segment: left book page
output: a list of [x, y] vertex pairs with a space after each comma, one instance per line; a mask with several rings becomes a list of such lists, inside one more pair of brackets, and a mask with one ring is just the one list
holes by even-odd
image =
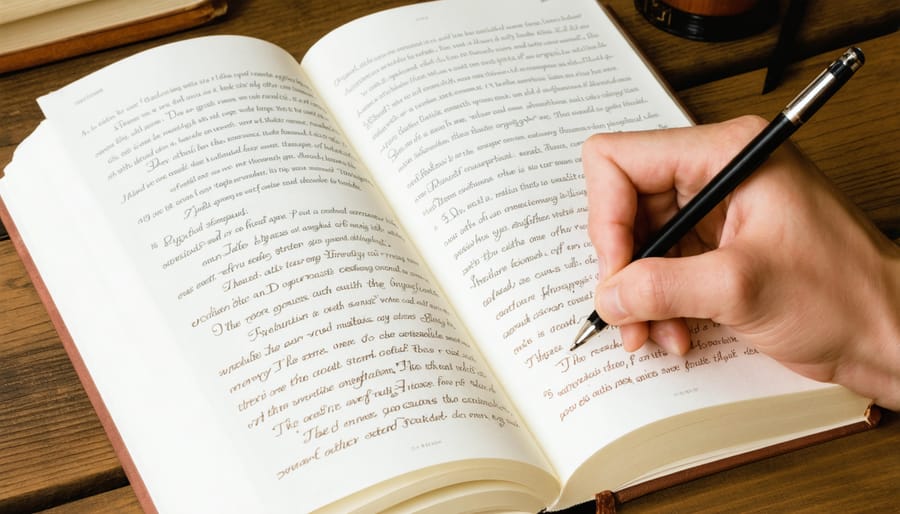
[[331, 506], [335, 511], [362, 505], [377, 509], [460, 482], [479, 480], [507, 484], [514, 497], [527, 497], [519, 508], [537, 509], [554, 499], [558, 486], [539, 450], [484, 366], [377, 191], [290, 55], [266, 42], [244, 38], [219, 36], [166, 46], [129, 58], [38, 100], [48, 120], [17, 152], [0, 186], [0, 192], [157, 510], [198, 512], [307, 511]]

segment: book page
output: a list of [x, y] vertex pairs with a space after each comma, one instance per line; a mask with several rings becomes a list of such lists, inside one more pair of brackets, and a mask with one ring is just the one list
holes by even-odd
[[86, 3], [93, 0], [6, 0], [0, 7], [0, 24], [4, 24], [25, 18], [61, 9], [79, 4]]
[[[594, 0], [513, 0], [489, 2], [465, 1], [429, 4], [378, 14], [327, 35], [301, 61], [388, 198], [498, 376], [563, 478], [597, 449], [637, 427], [674, 414], [725, 402], [816, 386], [785, 371], [710, 322], [697, 322], [693, 328], [695, 351], [681, 359], [651, 345], [639, 353], [625, 354], [614, 329], [575, 352], [568, 352], [576, 332], [590, 311], [597, 278], [596, 257], [587, 235], [587, 208], [579, 153], [583, 141], [594, 132], [654, 129], [690, 124], [686, 116]], [[736, 384], [733, 375], [740, 368], [743, 382]]]
[[[217, 512], [252, 511], [262, 504], [239, 455], [220, 450], [233, 444], [223, 432], [208, 427], [217, 416], [204, 396], [189, 393], [199, 389], [179, 353], [162, 353], [156, 329], [145, 316], [134, 323], [119, 323], [140, 299], [109, 305], [105, 300], [116, 290], [139, 290], [141, 279], [128, 268], [96, 269], [104, 234], [91, 222], [97, 217], [89, 204], [77, 206], [71, 185], [62, 182], [59, 171], [71, 172], [72, 166], [54, 132], [45, 121], [19, 145], [0, 182], [0, 196], [16, 223], [11, 235], [20, 237], [41, 276], [33, 279], [39, 292], [43, 283], [52, 299], [52, 308], [47, 307], [69, 355], [77, 354], [73, 361], [77, 373], [82, 374], [78, 361], [97, 371], [84, 386], [94, 405], [101, 404], [97, 412], [106, 429], [104, 410], [109, 414], [117, 432], [130, 440], [142, 440], [142, 444], [129, 446], [122, 464], [139, 498], [145, 490], [154, 495], [154, 506], [160, 513], [178, 508], [199, 510], [198, 498], [206, 498], [202, 505]], [[158, 478], [192, 485], [190, 496], [157, 497]], [[172, 420], [190, 420], [190, 424], [203, 432], [203, 438], [185, 438], [185, 423]], [[216, 482], [196, 480], [207, 469], [232, 470], [218, 475]], [[87, 237], [68, 220], [95, 227]], [[240, 496], [223, 497], [219, 494], [220, 489], [240, 491]], [[141, 470], [142, 476], [133, 476], [129, 461]], [[64, 328], [60, 328], [54, 313], [63, 313]], [[68, 339], [90, 343], [70, 348]], [[116, 436], [110, 434], [116, 452], [121, 452]], [[99, 393], [99, 398], [92, 394], [91, 382]]]
[[[400, 500], [443, 484], [439, 478], [475, 459], [485, 471], [481, 479], [518, 481], [546, 503], [558, 487], [527, 431], [467, 342], [466, 335], [379, 194], [288, 53], [264, 42], [237, 37], [217, 37], [166, 46], [121, 62], [39, 100], [73, 167], [54, 170], [53, 178], [67, 197], [57, 216], [80, 218], [77, 227], [90, 242], [98, 272], [109, 282], [108, 297], [92, 299], [124, 325], [141, 332], [152, 358], [140, 363], [159, 375], [161, 397], [205, 399], [212, 407], [213, 419], [173, 419], [166, 408], [157, 413], [159, 424], [179, 424], [187, 440], [204, 437], [208, 430], [229, 441], [243, 467], [233, 472], [254, 477], [247, 487], [271, 509], [312, 510], [385, 480], [411, 481], [404, 475], [439, 464], [417, 484], [407, 485]], [[206, 466], [206, 455], [160, 455], [155, 462], [182, 463], [213, 482], [231, 470]], [[150, 476], [162, 501], [184, 508], [181, 487], [196, 487]], [[139, 447], [153, 438], [151, 425], [125, 441]], [[108, 363], [89, 368], [101, 383], [119, 365]], [[180, 361], [188, 376], [168, 376], [166, 360]], [[388, 501], [393, 491], [382, 487], [369, 502]], [[221, 491], [240, 506], [243, 491]]]
[[64, 41], [71, 38], [117, 28], [134, 23], [163, 18], [207, 7], [211, 12], [213, 6], [203, 6], [204, 0], [159, 0], [145, 1], [123, 0], [51, 0], [47, 1], [15, 0], [16, 5], [8, 5], [10, 0], [4, 0], [0, 5], [0, 55], [6, 55]]

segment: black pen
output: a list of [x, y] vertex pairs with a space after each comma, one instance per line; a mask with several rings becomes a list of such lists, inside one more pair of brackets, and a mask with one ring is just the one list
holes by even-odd
[[[851, 48], [846, 51], [813, 81], [729, 163], [693, 198], [669, 220], [643, 248], [634, 254], [633, 260], [651, 257], [661, 257], [743, 181], [767, 160], [770, 154], [784, 142], [824, 104], [861, 67], [865, 60], [863, 53], [857, 48]], [[607, 325], [594, 310], [579, 331], [570, 350], [574, 350], [601, 331]]]

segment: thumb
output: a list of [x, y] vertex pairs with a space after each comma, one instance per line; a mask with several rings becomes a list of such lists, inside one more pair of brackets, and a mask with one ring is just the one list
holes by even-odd
[[743, 318], [753, 296], [753, 279], [746, 261], [735, 252], [722, 248], [693, 256], [674, 258], [648, 258], [633, 262], [598, 286], [595, 298], [595, 308], [602, 319], [608, 323], [617, 325], [645, 321], [663, 320], [686, 317], [710, 319], [730, 324], [735, 320]]

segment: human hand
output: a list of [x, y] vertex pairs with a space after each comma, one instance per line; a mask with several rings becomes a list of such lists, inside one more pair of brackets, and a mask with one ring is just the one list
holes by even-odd
[[816, 380], [839, 383], [889, 408], [900, 409], [900, 249], [886, 238], [807, 160], [790, 144], [782, 145], [769, 160], [698, 224], [667, 256], [630, 262], [635, 247], [654, 232], [721, 170], [767, 123], [759, 117], [742, 117], [725, 123], [662, 131], [593, 135], [582, 147], [589, 203], [589, 234], [598, 254], [601, 280], [595, 295], [596, 311], [606, 322], [620, 326], [624, 349], [634, 351], [650, 339], [672, 353], [683, 354], [690, 349], [690, 336], [684, 318], [706, 318], [728, 326], [744, 340], [796, 372]]

